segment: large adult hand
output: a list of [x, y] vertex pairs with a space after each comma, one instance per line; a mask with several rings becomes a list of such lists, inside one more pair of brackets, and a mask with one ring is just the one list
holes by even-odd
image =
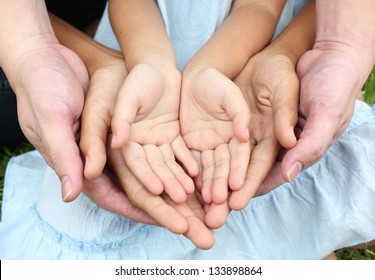
[[298, 64], [298, 74], [301, 81], [299, 113], [299, 119], [297, 127], [298, 139], [296, 146], [286, 152], [281, 165], [281, 172], [284, 180], [292, 181], [302, 169], [306, 168], [319, 160], [344, 131], [347, 127], [351, 119], [354, 109], [355, 100], [359, 93], [367, 77], [361, 77], [360, 70], [355, 66], [354, 57], [342, 50], [334, 49], [323, 49], [315, 48], [302, 56]]
[[28, 140], [43, 156], [47, 162], [57, 173], [62, 183], [62, 194], [64, 201], [70, 201], [76, 198], [83, 188], [83, 164], [76, 140], [80, 124], [80, 116], [82, 112], [85, 91], [88, 83], [88, 78], [86, 68], [76, 54], [56, 42], [52, 42], [25, 52], [16, 59], [9, 77], [12, 86], [17, 96], [17, 103], [20, 126]]

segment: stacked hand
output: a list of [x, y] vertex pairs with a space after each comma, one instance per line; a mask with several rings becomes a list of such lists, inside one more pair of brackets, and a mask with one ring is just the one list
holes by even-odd
[[221, 226], [225, 222], [228, 212], [227, 204], [229, 191], [241, 189], [246, 173], [249, 160], [250, 148], [248, 141], [249, 135], [248, 128], [250, 121], [250, 114], [246, 103], [240, 90], [232, 81], [216, 70], [207, 68], [191, 71], [183, 76], [180, 116], [181, 129], [184, 140], [190, 150], [194, 150], [201, 168], [200, 176], [195, 180], [197, 188], [201, 192], [207, 213], [206, 223], [213, 228]]

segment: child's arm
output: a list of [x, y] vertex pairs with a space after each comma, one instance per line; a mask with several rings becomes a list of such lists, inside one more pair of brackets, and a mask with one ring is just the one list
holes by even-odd
[[273, 0], [269, 1], [251, 0], [235, 0], [230, 14], [208, 42], [201, 48], [188, 64], [183, 72], [183, 80], [180, 116], [182, 135], [189, 148], [203, 153], [201, 158], [203, 166], [208, 166], [212, 168], [203, 168], [202, 173], [204, 184], [202, 188], [203, 199], [207, 202], [223, 203], [227, 199], [228, 183], [232, 190], [238, 190], [243, 184], [247, 169], [250, 152], [247, 127], [250, 121], [250, 114], [241, 92], [231, 79], [235, 77], [246, 64], [249, 58], [260, 50], [271, 40], [285, 1]]
[[[275, 186], [275, 175], [267, 180], [267, 184], [262, 184], [275, 162], [279, 149], [279, 143], [287, 150], [296, 144], [294, 129], [298, 119], [299, 81], [295, 69], [297, 63], [300, 57], [312, 47], [315, 39], [315, 1], [310, 1], [292, 21], [275, 41], [258, 54], [251, 58], [247, 65], [235, 80], [236, 84], [240, 87], [246, 98], [252, 114], [252, 124], [249, 129], [251, 138], [255, 139], [256, 145], [252, 150], [250, 161], [251, 168], [248, 172], [243, 188], [232, 193], [229, 202], [231, 208], [236, 210], [244, 208], [260, 187], [269, 189], [271, 180], [274, 188], [285, 181], [278, 181]], [[259, 189], [259, 194], [267, 191]]]
[[175, 157], [178, 158], [192, 176], [196, 175], [198, 168], [194, 158], [186, 146], [180, 134], [178, 117], [180, 98], [181, 75], [177, 69], [175, 56], [156, 3], [152, 0], [109, 0], [109, 16], [116, 36], [119, 42], [129, 70], [129, 75], [120, 91], [117, 99], [111, 124], [113, 133], [112, 148], [118, 149], [122, 148], [125, 160], [131, 170], [139, 180], [155, 194], [159, 194], [165, 191], [174, 201], [183, 202], [186, 198], [186, 193], [190, 193], [195, 189], [191, 179], [176, 162]]
[[155, 1], [151, 0], [109, 0], [109, 15], [111, 24], [121, 48], [122, 52], [126, 58], [126, 62], [129, 72], [137, 65], [143, 63], [157, 65], [163, 65], [176, 68], [176, 60], [172, 45], [167, 35], [163, 21]]
[[249, 58], [263, 48], [270, 42], [280, 15], [286, 0], [234, 0], [231, 11], [227, 18], [210, 39], [197, 53], [188, 64], [184, 70], [185, 73], [199, 69], [211, 68], [215, 69], [230, 79], [234, 78], [246, 64]]

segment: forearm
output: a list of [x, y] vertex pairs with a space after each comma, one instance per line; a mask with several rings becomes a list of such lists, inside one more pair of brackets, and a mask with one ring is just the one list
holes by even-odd
[[264, 48], [271, 39], [275, 29], [278, 20], [285, 2], [280, 0], [262, 1], [241, 1], [234, 1], [231, 13], [212, 37], [193, 58], [184, 71], [187, 72], [197, 68], [214, 68], [230, 78], [235, 77], [245, 65], [250, 57]]
[[33, 49], [43, 48], [44, 45], [57, 42], [52, 30], [45, 5], [44, 0], [0, 0], [0, 56], [0, 64], [2, 68], [7, 71], [10, 68], [14, 68], [18, 57], [19, 57]]
[[126, 58], [127, 66], [129, 71], [136, 65], [142, 63], [161, 64], [176, 67], [176, 59], [174, 53], [173, 48], [166, 32], [164, 24], [156, 4], [154, 0], [109, 0], [109, 14], [112, 26], [123, 53]]
[[82, 60], [86, 66], [90, 77], [94, 72], [100, 65], [102, 61], [107, 61], [108, 57], [109, 58], [117, 57], [123, 59], [123, 57], [120, 52], [106, 47], [100, 44], [95, 41], [90, 37], [57, 17], [51, 14], [50, 13], [50, 17], [53, 28], [56, 35], [61, 44], [74, 51]]
[[313, 47], [315, 39], [316, 31], [316, 24], [315, 1], [309, 1], [309, 3], [302, 9], [300, 13], [293, 18], [293, 19], [284, 30], [265, 50], [274, 53], [286, 55], [291, 61], [295, 66], [302, 55]]
[[[359, 1], [345, 0], [328, 1], [324, 0], [316, 0], [317, 10], [317, 36], [314, 48], [321, 49], [338, 48], [347, 51], [355, 56], [352, 60], [359, 62], [363, 69], [365, 75], [371, 69], [375, 62], [375, 53], [374, 49], [375, 43], [375, 1], [371, 0], [363, 0]], [[342, 49], [339, 48], [341, 44]]]

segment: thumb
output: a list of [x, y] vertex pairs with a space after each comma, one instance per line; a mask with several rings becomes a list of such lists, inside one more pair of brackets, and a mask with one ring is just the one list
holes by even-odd
[[134, 122], [137, 114], [137, 112], [140, 106], [138, 98], [134, 88], [130, 86], [128, 82], [131, 77], [130, 73], [128, 77], [125, 81], [119, 92], [111, 123], [112, 133], [113, 134], [112, 138], [111, 147], [114, 149], [119, 149], [124, 146], [130, 137], [130, 132], [131, 126]]
[[61, 119], [57, 122], [59, 126], [46, 124], [46, 131], [48, 131], [48, 137], [45, 137], [47, 150], [42, 154], [49, 164], [57, 174], [61, 181], [62, 187], [62, 199], [66, 202], [73, 201], [81, 193], [83, 186], [83, 163], [81, 158], [79, 149], [75, 140], [73, 129], [68, 120]]
[[289, 149], [295, 146], [297, 141], [294, 131], [294, 128], [298, 120], [298, 110], [299, 88], [299, 81], [295, 73], [286, 79], [284, 79], [282, 83], [278, 85], [277, 89], [274, 95], [272, 106], [274, 119], [274, 123], [275, 135], [277, 139], [284, 148]]
[[336, 124], [328, 114], [323, 112], [317, 112], [309, 115], [307, 119], [296, 145], [286, 153], [282, 161], [281, 171], [284, 179], [289, 182], [293, 181], [300, 171], [318, 161], [324, 155], [331, 145], [334, 134], [331, 132], [335, 131]]
[[251, 116], [249, 108], [241, 90], [235, 83], [228, 79], [226, 86], [224, 88], [224, 92], [222, 101], [222, 105], [225, 109], [229, 117], [233, 122], [233, 132], [235, 136], [239, 141], [243, 142], [247, 142], [249, 139], [249, 128], [251, 120]]

